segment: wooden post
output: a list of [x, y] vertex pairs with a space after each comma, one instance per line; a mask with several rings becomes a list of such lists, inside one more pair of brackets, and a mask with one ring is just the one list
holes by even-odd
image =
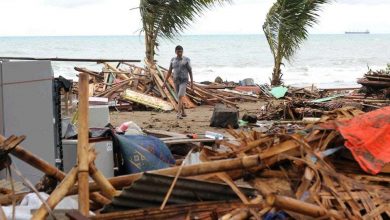
[[88, 104], [89, 97], [88, 92], [89, 82], [88, 84], [89, 75], [85, 73], [80, 73], [79, 78], [79, 107], [78, 128], [78, 142], [77, 146], [78, 162], [78, 180], [79, 190], [78, 188], [79, 196], [79, 210], [83, 215], [88, 216], [89, 210], [89, 172], [88, 174], [89, 166], [89, 162], [88, 158], [89, 154], [89, 128], [88, 124], [89, 120], [89, 102]]

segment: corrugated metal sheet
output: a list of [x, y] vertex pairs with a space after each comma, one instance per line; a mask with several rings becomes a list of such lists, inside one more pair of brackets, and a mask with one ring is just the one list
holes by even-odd
[[[104, 207], [103, 213], [116, 211], [120, 211], [132, 209], [154, 207], [159, 207], [162, 203], [173, 181], [174, 177], [147, 173], [145, 173], [142, 178], [135, 182], [129, 188], [124, 188], [121, 194], [113, 199], [112, 203]], [[183, 178], [179, 178], [169, 199], [167, 204], [183, 204], [204, 201], [227, 201], [238, 200], [238, 197], [228, 185]], [[250, 198], [255, 197], [256, 191], [250, 188], [240, 188], [245, 195]]]

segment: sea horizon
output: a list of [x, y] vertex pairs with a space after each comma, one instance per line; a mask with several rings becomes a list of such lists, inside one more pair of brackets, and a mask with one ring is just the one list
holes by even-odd
[[[372, 33], [351, 35], [345, 34], [310, 34], [295, 55], [292, 62], [286, 62], [282, 68], [285, 84], [289, 85], [302, 86], [314, 84], [320, 87], [344, 87], [357, 86], [356, 80], [368, 70], [367, 65], [373, 70], [383, 68], [390, 62], [390, 38], [385, 34]], [[196, 81], [213, 81], [218, 76], [225, 80], [237, 82], [246, 78], [252, 78], [259, 84], [269, 83], [273, 66], [273, 58], [264, 34], [238, 34], [182, 35], [173, 40], [161, 40], [156, 59], [161, 66], [168, 67], [170, 59], [175, 55], [173, 49], [178, 43], [185, 47], [185, 55], [191, 58]], [[56, 57], [66, 58], [131, 59], [141, 60], [145, 57], [144, 40], [143, 35], [76, 35], [72, 36], [0, 36], [0, 57], [30, 57], [49, 58]], [[61, 75], [68, 78], [76, 79], [76, 73], [73, 69], [74, 66], [86, 67], [97, 71], [101, 70], [101, 65], [89, 63], [53, 62], [53, 68], [56, 76]]]

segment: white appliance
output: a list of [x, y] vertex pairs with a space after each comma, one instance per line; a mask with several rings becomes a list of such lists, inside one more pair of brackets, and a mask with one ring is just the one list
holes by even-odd
[[[103, 174], [106, 178], [114, 177], [114, 165], [113, 148], [112, 141], [100, 141], [102, 142], [91, 143], [91, 147], [95, 148], [97, 153], [97, 157], [95, 161], [96, 166]], [[76, 164], [77, 160], [77, 140], [62, 140], [63, 150], [63, 159], [64, 171], [67, 172]]]

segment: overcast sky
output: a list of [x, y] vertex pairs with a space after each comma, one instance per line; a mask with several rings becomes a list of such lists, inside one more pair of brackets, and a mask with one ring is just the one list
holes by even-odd
[[[138, 6], [139, 0], [0, 0], [0, 17], [1, 23], [0, 36], [15, 36], [36, 35], [40, 36], [53, 35], [130, 35], [137, 34], [141, 26], [139, 12], [131, 9]], [[332, 4], [325, 6], [321, 14], [320, 23], [309, 32], [314, 33], [343, 33], [348, 30], [354, 31], [367, 29], [374, 33], [390, 33], [390, 0], [335, 0]], [[266, 14], [275, 0], [233, 0], [234, 4], [219, 7], [207, 12], [194, 23], [184, 34], [255, 34], [262, 33], [261, 27]]]

